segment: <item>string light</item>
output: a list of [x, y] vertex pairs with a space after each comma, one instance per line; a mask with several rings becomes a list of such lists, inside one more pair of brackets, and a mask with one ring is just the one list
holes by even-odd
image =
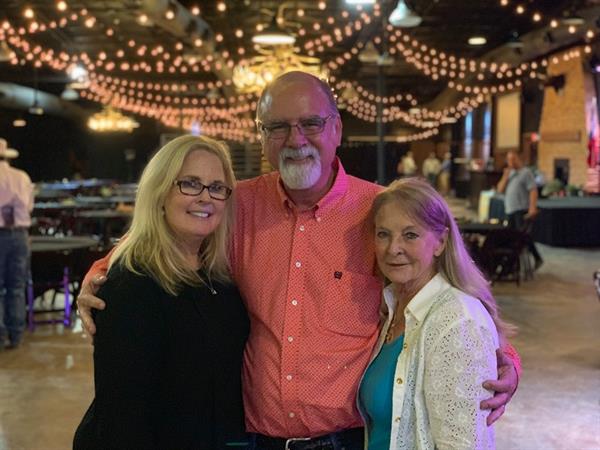
[[[542, 22], [542, 15], [538, 11], [534, 11], [531, 16], [532, 23], [538, 24]], [[514, 10], [515, 14], [520, 16], [524, 15], [526, 11], [525, 7], [521, 4], [517, 4]], [[552, 18], [547, 24], [552, 28], [557, 28], [561, 22], [557, 18]], [[568, 29], [569, 33], [573, 34], [577, 32], [577, 26], [573, 24], [566, 24], [570, 26]], [[511, 0], [500, 0], [500, 6], [507, 7], [511, 2]], [[574, 26], [576, 28], [570, 28]]]
[[[231, 80], [200, 86], [190, 82], [176, 83], [149, 83], [136, 80], [113, 77], [109, 80], [111, 72], [123, 71], [128, 76], [135, 72], [184, 74], [188, 72], [209, 71], [225, 67], [233, 67], [238, 61], [232, 57], [245, 55], [245, 48], [241, 46], [217, 59], [213, 55], [185, 57], [181, 54], [185, 47], [181, 42], [168, 43], [154, 48], [131, 41], [111, 52], [100, 51], [96, 56], [49, 50], [29, 42], [23, 37], [50, 29], [63, 28], [79, 20], [88, 28], [95, 28], [99, 23], [87, 10], [67, 12], [61, 19], [45, 23], [35, 20], [20, 28], [15, 28], [5, 21], [0, 28], [0, 39], [7, 42], [25, 56], [11, 58], [11, 64], [45, 66], [64, 71], [75, 63], [81, 63], [88, 71], [93, 84], [86, 93], [87, 98], [99, 98], [93, 89], [102, 89], [105, 94], [102, 99], [108, 103], [110, 96], [118, 95], [118, 101], [140, 111], [147, 105], [147, 114], [164, 104], [168, 109], [161, 109], [163, 123], [175, 121], [179, 124], [201, 116], [201, 105], [215, 109], [201, 117], [207, 118], [214, 130], [232, 128], [227, 133], [233, 133], [236, 121], [242, 124], [240, 114], [248, 114], [248, 105], [256, 101], [255, 97], [221, 97], [217, 99], [195, 98], [203, 89], [212, 89], [216, 86], [231, 86]], [[382, 121], [400, 120], [429, 132], [441, 124], [445, 118], [456, 118], [477, 105], [480, 97], [521, 87], [523, 78], [540, 76], [539, 70], [547, 66], [546, 60], [522, 64], [515, 67], [508, 63], [493, 63], [450, 55], [423, 44], [406, 33], [387, 30], [387, 35], [373, 37], [376, 44], [388, 47], [391, 53], [402, 57], [433, 80], [445, 79], [449, 87], [468, 94], [457, 104], [442, 111], [431, 111], [425, 108], [418, 108], [418, 113], [410, 114], [406, 107], [414, 107], [420, 103], [409, 93], [378, 97], [361, 86], [356, 86], [359, 98], [348, 102], [350, 113], [361, 114], [364, 120], [377, 120], [376, 105], [381, 102], [385, 105]], [[356, 19], [352, 19], [346, 9], [340, 15], [343, 21], [336, 25], [336, 18], [329, 16], [320, 23], [332, 26], [331, 31], [304, 42], [304, 47], [309, 55], [321, 54], [333, 46], [357, 35], [379, 15], [379, 5], [376, 4], [371, 16], [361, 11]], [[357, 56], [364, 44], [357, 42], [352, 48], [327, 63], [328, 68], [335, 71]], [[243, 135], [254, 139], [256, 135], [249, 123], [242, 123], [250, 128]], [[542, 22], [542, 17], [538, 11], [532, 14], [533, 22]], [[232, 34], [238, 39], [243, 38], [243, 31], [237, 28]], [[115, 36], [113, 28], [105, 28], [106, 36]], [[596, 35], [589, 29], [584, 36], [590, 40]], [[196, 108], [186, 109], [186, 116], [181, 116], [182, 105]], [[326, 2], [320, 2], [317, 6], [321, 11], [327, 8]], [[56, 2], [56, 7], [60, 12], [62, 3], [67, 10], [66, 2]], [[225, 127], [219, 125], [218, 119], [231, 122]], [[476, 79], [481, 85], [466, 83], [467, 79]], [[299, 17], [305, 16], [305, 10], [301, 8], [296, 11]], [[200, 38], [193, 41], [195, 47], [203, 46]], [[214, 37], [222, 42], [226, 37], [219, 33]], [[192, 13], [199, 14], [201, 10], [192, 8]], [[298, 31], [299, 36], [307, 31], [303, 28]], [[217, 7], [226, 6], [224, 2], [218, 2]], [[36, 15], [32, 9], [30, 20]], [[574, 57], [568, 53], [563, 59]], [[588, 45], [584, 51], [592, 51]], [[406, 108], [398, 106], [401, 101]], [[490, 79], [497, 84], [490, 85]]]

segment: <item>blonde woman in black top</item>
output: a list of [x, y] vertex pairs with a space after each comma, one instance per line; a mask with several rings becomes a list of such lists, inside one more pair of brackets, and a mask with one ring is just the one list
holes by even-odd
[[127, 237], [112, 253], [108, 279], [98, 293], [107, 303], [108, 308], [97, 312], [94, 357], [95, 398], [78, 428], [74, 440], [74, 449], [220, 449], [243, 444], [245, 440], [240, 378], [242, 355], [249, 328], [248, 318], [237, 288], [232, 285], [228, 274], [227, 247], [233, 212], [231, 193], [235, 180], [227, 148], [221, 143], [205, 137], [182, 136], [165, 145], [150, 161], [140, 179], [132, 225]]

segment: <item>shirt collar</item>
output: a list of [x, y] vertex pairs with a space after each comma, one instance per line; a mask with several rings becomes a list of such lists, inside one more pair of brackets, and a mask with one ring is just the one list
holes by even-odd
[[[348, 177], [340, 161], [337, 157], [334, 163], [334, 170], [337, 170], [333, 185], [323, 198], [312, 208], [316, 216], [324, 214], [334, 206], [344, 195], [347, 191], [349, 182]], [[278, 174], [277, 181], [277, 191], [281, 204], [286, 211], [292, 210], [296, 207], [285, 191], [280, 174]]]
[[[437, 295], [451, 287], [451, 286], [442, 275], [438, 273], [412, 298], [406, 308], [406, 313], [413, 315], [418, 322], [422, 322], [427, 315], [433, 304]], [[394, 311], [396, 306], [396, 299], [393, 290], [393, 285], [389, 284], [384, 290], [384, 299], [390, 313]]]

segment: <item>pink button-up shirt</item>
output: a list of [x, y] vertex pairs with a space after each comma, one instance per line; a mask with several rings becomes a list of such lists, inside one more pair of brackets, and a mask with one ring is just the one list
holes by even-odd
[[233, 276], [247, 304], [251, 320], [251, 332], [245, 354], [243, 376], [247, 431], [281, 437], [313, 436], [362, 425], [355, 403], [357, 386], [378, 335], [379, 308], [382, 288], [381, 280], [374, 275], [375, 261], [370, 229], [367, 218], [374, 197], [381, 187], [348, 175], [338, 161], [338, 173], [331, 190], [310, 211], [298, 211], [286, 195], [277, 172], [240, 182], [237, 187], [237, 212], [232, 259]]
[[[14, 220], [13, 227], [28, 227], [32, 224], [30, 214], [34, 205], [34, 187], [29, 176], [23, 171], [9, 166], [8, 162], [4, 161], [0, 161], [0, 207], [7, 206], [12, 206], [13, 210]], [[4, 221], [0, 213], [0, 228], [5, 227]]]

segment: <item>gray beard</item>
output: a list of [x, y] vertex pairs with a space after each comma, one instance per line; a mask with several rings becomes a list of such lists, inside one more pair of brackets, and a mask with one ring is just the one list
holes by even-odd
[[[306, 146], [298, 149], [283, 148], [279, 155], [279, 171], [285, 186], [293, 190], [299, 190], [311, 188], [316, 184], [320, 177], [322, 168], [319, 152], [313, 146]], [[311, 155], [313, 159], [310, 164], [295, 165], [286, 161], [286, 157], [288, 157], [299, 154], [303, 156]]]

